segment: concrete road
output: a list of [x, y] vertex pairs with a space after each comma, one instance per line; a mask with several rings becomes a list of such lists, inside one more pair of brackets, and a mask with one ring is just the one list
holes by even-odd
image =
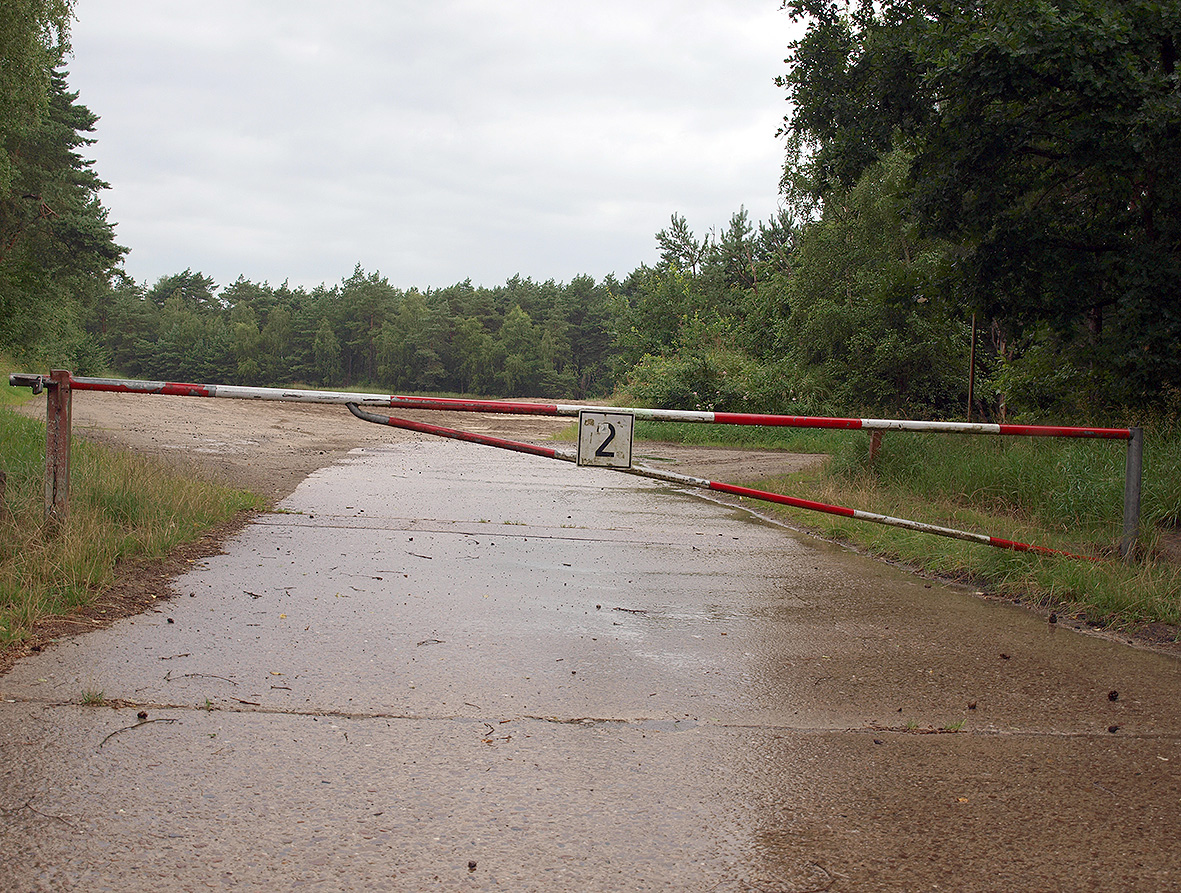
[[[154, 612], [51, 648], [0, 678], [0, 890], [461, 890], [562, 891], [1181, 890], [1181, 662], [1049, 626], [1044, 620], [796, 535], [747, 514], [653, 482], [446, 441], [367, 449], [311, 477], [284, 504], [178, 581], [179, 596]], [[116, 708], [83, 704], [98, 693]]]

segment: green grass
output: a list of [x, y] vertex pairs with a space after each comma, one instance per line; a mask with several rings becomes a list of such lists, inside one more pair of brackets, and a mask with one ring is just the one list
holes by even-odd
[[1181, 566], [1164, 558], [1159, 549], [1162, 537], [1175, 531], [1181, 519], [1181, 427], [1161, 422], [1146, 427], [1140, 548], [1134, 562], [1115, 558], [1122, 531], [1125, 442], [903, 433], [887, 432], [873, 466], [868, 462], [869, 436], [865, 432], [744, 428], [689, 424], [637, 423], [637, 437], [691, 443], [826, 453], [832, 456], [822, 469], [746, 483], [773, 492], [1020, 541], [1100, 558], [1092, 561], [1019, 553], [830, 515], [759, 503], [760, 511], [778, 514], [800, 526], [931, 573], [963, 580], [1013, 598], [1078, 614], [1092, 621], [1121, 626], [1157, 621], [1181, 623]]
[[75, 439], [72, 446], [70, 507], [66, 520], [54, 531], [44, 521], [44, 471], [45, 425], [0, 406], [0, 471], [7, 473], [4, 504], [0, 509], [0, 647], [24, 639], [38, 618], [51, 614], [64, 614], [91, 602], [113, 580], [117, 563], [129, 557], [160, 557], [242, 510], [261, 507], [260, 497], [188, 478], [157, 462]]
[[779, 428], [670, 422], [637, 421], [635, 427], [635, 439], [675, 442], [690, 445], [714, 445], [751, 449], [778, 449], [802, 453], [833, 453], [848, 439], [848, 433], [808, 428]]

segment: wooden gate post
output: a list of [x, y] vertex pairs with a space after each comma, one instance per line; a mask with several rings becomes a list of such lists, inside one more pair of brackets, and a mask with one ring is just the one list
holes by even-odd
[[45, 506], [46, 520], [56, 527], [65, 521], [68, 510], [70, 475], [71, 412], [72, 399], [70, 372], [63, 370], [53, 370], [45, 384], [47, 396], [47, 426], [45, 492]]

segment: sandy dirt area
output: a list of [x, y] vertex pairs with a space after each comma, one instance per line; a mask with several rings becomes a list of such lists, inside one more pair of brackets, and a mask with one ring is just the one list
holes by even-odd
[[[75, 392], [72, 403], [73, 436], [157, 458], [188, 473], [214, 482], [255, 491], [271, 506], [288, 495], [312, 472], [340, 460], [352, 449], [420, 439], [431, 436], [358, 421], [343, 406], [85, 392]], [[152, 608], [155, 603], [172, 595], [170, 581], [198, 559], [220, 551], [222, 541], [251, 520], [247, 514], [211, 531], [162, 560], [125, 562], [118, 568], [116, 582], [91, 605], [65, 618], [50, 618], [38, 623], [28, 641], [0, 653], [0, 674], [16, 660], [60, 636], [96, 628]], [[731, 483], [741, 483], [798, 471], [824, 457], [777, 452], [690, 447], [674, 444], [645, 442], [636, 446], [637, 460], [666, 470]], [[569, 418], [430, 411], [406, 412], [400, 416], [437, 425], [533, 443], [544, 443], [574, 422]], [[39, 398], [17, 409], [30, 417], [44, 417], [45, 403]]]

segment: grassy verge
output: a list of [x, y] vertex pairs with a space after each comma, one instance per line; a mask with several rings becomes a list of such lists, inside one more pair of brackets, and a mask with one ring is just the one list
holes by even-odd
[[849, 441], [849, 432], [806, 428], [775, 428], [755, 426], [736, 426], [693, 423], [637, 421], [635, 431], [636, 439], [674, 442], [692, 445], [755, 449], [778, 449], [801, 453], [836, 453]]
[[24, 639], [38, 618], [52, 614], [64, 614], [93, 600], [113, 579], [117, 563], [129, 557], [162, 557], [179, 544], [195, 539], [205, 530], [240, 511], [262, 506], [257, 496], [189, 479], [162, 465], [134, 455], [75, 440], [72, 451], [70, 514], [57, 532], [48, 531], [43, 520], [45, 425], [15, 414], [8, 406], [21, 399], [7, 387], [6, 376], [0, 390], [0, 472], [6, 473], [6, 487], [0, 511], [0, 648]]
[[749, 483], [769, 491], [1051, 547], [1102, 559], [1087, 561], [1009, 552], [960, 541], [759, 502], [760, 511], [779, 515], [800, 526], [932, 573], [971, 581], [1012, 598], [1058, 608], [1103, 624], [1133, 626], [1149, 622], [1181, 623], [1181, 565], [1163, 556], [1163, 538], [1174, 533], [1181, 518], [1181, 429], [1162, 424], [1146, 428], [1141, 550], [1136, 562], [1113, 560], [1121, 533], [1125, 450], [1124, 443], [901, 433], [887, 433], [872, 468], [868, 462], [869, 436], [863, 433], [808, 430], [734, 429], [717, 426], [638, 423], [637, 438], [827, 453], [832, 457], [822, 470]]

